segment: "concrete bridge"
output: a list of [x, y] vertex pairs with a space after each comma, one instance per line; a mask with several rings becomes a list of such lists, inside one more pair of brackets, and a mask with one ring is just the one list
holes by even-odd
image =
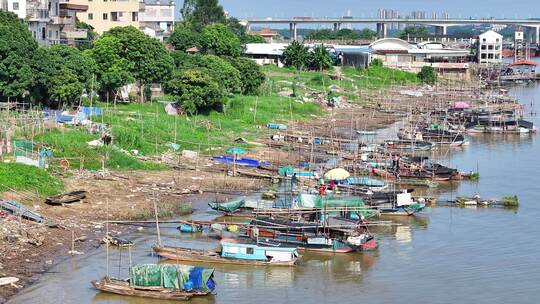
[[301, 24], [328, 24], [333, 25], [334, 30], [340, 30], [343, 24], [376, 24], [377, 32], [379, 38], [385, 38], [387, 35], [387, 24], [391, 23], [395, 23], [417, 25], [426, 25], [435, 27], [435, 33], [439, 35], [446, 35], [448, 27], [452, 26], [481, 24], [496, 25], [517, 25], [535, 29], [535, 42], [540, 44], [540, 20], [526, 19], [497, 19], [493, 18], [485, 19], [401, 19], [365, 18], [321, 18], [298, 17], [292, 18], [275, 19], [271, 18], [257, 19], [251, 19], [243, 20], [243, 24], [249, 28], [253, 25], [283, 24], [289, 24], [291, 36], [295, 41], [297, 38], [297, 27]]

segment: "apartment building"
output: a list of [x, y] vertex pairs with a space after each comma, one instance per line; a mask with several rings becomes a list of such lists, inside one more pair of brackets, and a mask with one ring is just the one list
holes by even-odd
[[478, 40], [478, 62], [482, 64], [498, 64], [502, 62], [502, 57], [503, 35], [491, 30], [486, 32], [479, 35]]
[[79, 20], [92, 26], [97, 33], [101, 34], [113, 27], [120, 26], [133, 26], [139, 29], [139, 14], [141, 10], [144, 10], [144, 3], [137, 0], [70, 0], [70, 4], [85, 5], [89, 7], [86, 12], [78, 12], [77, 16]]
[[173, 1], [145, 0], [144, 3], [144, 8], [139, 17], [140, 29], [148, 35], [163, 41], [163, 39], [169, 36], [173, 29], [175, 8], [175, 4]]

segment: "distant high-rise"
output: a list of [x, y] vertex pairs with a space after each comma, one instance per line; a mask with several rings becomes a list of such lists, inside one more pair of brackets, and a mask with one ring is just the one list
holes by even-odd
[[[398, 19], [400, 18], [400, 14], [398, 10], [386, 9], [379, 9], [378, 12], [378, 17], [381, 19]], [[388, 28], [391, 30], [395, 30], [399, 29], [399, 23], [393, 22], [388, 24]]]
[[426, 19], [426, 12], [424, 11], [413, 11], [411, 14], [412, 19]]

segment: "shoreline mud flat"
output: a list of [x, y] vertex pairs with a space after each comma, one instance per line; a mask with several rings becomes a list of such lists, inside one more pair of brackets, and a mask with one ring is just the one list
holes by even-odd
[[[230, 194], [220, 193], [220, 189], [237, 192], [266, 189], [270, 183], [266, 180], [230, 175], [229, 170], [212, 163], [209, 157], [200, 156], [196, 159], [179, 158], [169, 163], [175, 169], [166, 171], [104, 172], [93, 173], [73, 171], [71, 176], [63, 178], [67, 191], [86, 190], [89, 194], [82, 202], [61, 206], [50, 206], [41, 201], [34, 201], [29, 207], [47, 219], [56, 223], [55, 228], [7, 215], [2, 220], [0, 247], [0, 277], [13, 276], [21, 280], [14, 286], [4, 286], [0, 291], [0, 303], [4, 302], [24, 288], [29, 286], [52, 266], [70, 257], [70, 249], [85, 254], [99, 247], [105, 234], [104, 220], [134, 220], [151, 219], [153, 215], [152, 201], [157, 199], [161, 217], [176, 217], [188, 204], [190, 209], [205, 208], [207, 201], [226, 198]], [[386, 127], [401, 119], [418, 103], [415, 114], [419, 115], [443, 108], [453, 102], [448, 96], [458, 95], [454, 99], [476, 102], [480, 95], [472, 90], [433, 93], [436, 89], [414, 89], [430, 92], [430, 98], [412, 97], [396, 89], [383, 96], [372, 96], [366, 107], [353, 104], [348, 108], [333, 110], [327, 115], [296, 124], [292, 123], [291, 132], [308, 132], [316, 136], [349, 139], [355, 137], [354, 130], [374, 130]], [[275, 165], [302, 161], [302, 156], [276, 148], [260, 146], [246, 155], [272, 161]], [[109, 230], [113, 235], [125, 235], [132, 231], [130, 227], [110, 225]], [[2, 197], [7, 200], [19, 198], [19, 194], [7, 192]]]

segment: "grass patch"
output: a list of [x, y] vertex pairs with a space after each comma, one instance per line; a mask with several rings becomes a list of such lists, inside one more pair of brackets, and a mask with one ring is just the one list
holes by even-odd
[[[174, 203], [168, 202], [166, 203], [160, 203], [157, 205], [158, 213], [158, 220], [168, 219], [172, 218], [176, 216], [182, 216], [192, 214], [193, 212], [192, 203]], [[125, 215], [125, 219], [136, 220], [146, 220], [155, 218], [155, 213], [153, 205], [149, 203], [149, 205], [142, 208], [137, 208], [137, 210], [129, 213]]]
[[505, 207], [518, 207], [519, 205], [519, 201], [517, 195], [506, 195], [508, 196], [503, 196], [502, 199], [501, 199], [504, 204]]
[[105, 166], [112, 169], [135, 170], [158, 170], [166, 167], [155, 163], [141, 161], [132, 156], [127, 154], [112, 146], [107, 146], [96, 148], [88, 146], [87, 142], [97, 139], [99, 136], [95, 134], [90, 134], [83, 130], [76, 128], [65, 130], [54, 129], [38, 136], [35, 139], [49, 146], [53, 147], [53, 156], [56, 158], [67, 158], [72, 168], [80, 168], [82, 163], [82, 168], [90, 170], [97, 170], [102, 168], [103, 161], [105, 161]]
[[57, 178], [51, 175], [47, 172], [39, 168], [22, 164], [14, 163], [0, 163], [0, 192], [4, 192], [13, 190], [18, 191], [29, 191], [36, 192], [41, 196], [51, 196], [60, 193], [64, 187], [63, 183]]
[[88, 146], [87, 142], [97, 139], [100, 135], [90, 134], [81, 128], [70, 127], [48, 131], [33, 138], [37, 142], [41, 142], [53, 148], [54, 158], [68, 158], [71, 168], [81, 168], [93, 170], [100, 169], [104, 160], [106, 168], [120, 170], [159, 170], [165, 167], [155, 163], [141, 161], [120, 149], [127, 151], [137, 150], [139, 155], [147, 156], [160, 154], [170, 150], [170, 143], [180, 144], [180, 150], [187, 149], [207, 154], [222, 153], [233, 145], [249, 149], [249, 145], [233, 143], [236, 138], [241, 137], [252, 140], [266, 133], [265, 125], [270, 122], [285, 123], [292, 120], [296, 121], [309, 119], [323, 114], [319, 104], [311, 102], [300, 102], [296, 99], [277, 96], [278, 91], [294, 89], [299, 98], [308, 92], [328, 92], [331, 85], [337, 85], [343, 90], [337, 95], [346, 95], [350, 101], [360, 102], [359, 89], [381, 88], [393, 84], [417, 83], [416, 75], [381, 67], [375, 67], [363, 70], [351, 68], [342, 68], [343, 80], [337, 80], [330, 77], [333, 72], [297, 71], [291, 69], [272, 66], [264, 66], [267, 77], [263, 96], [232, 96], [226, 101], [223, 113], [213, 111], [205, 115], [181, 116], [171, 116], [165, 113], [164, 104], [158, 102], [122, 104], [115, 106], [104, 103], [95, 104], [104, 108], [104, 115], [94, 120], [108, 125], [113, 135], [113, 147], [92, 148]]

